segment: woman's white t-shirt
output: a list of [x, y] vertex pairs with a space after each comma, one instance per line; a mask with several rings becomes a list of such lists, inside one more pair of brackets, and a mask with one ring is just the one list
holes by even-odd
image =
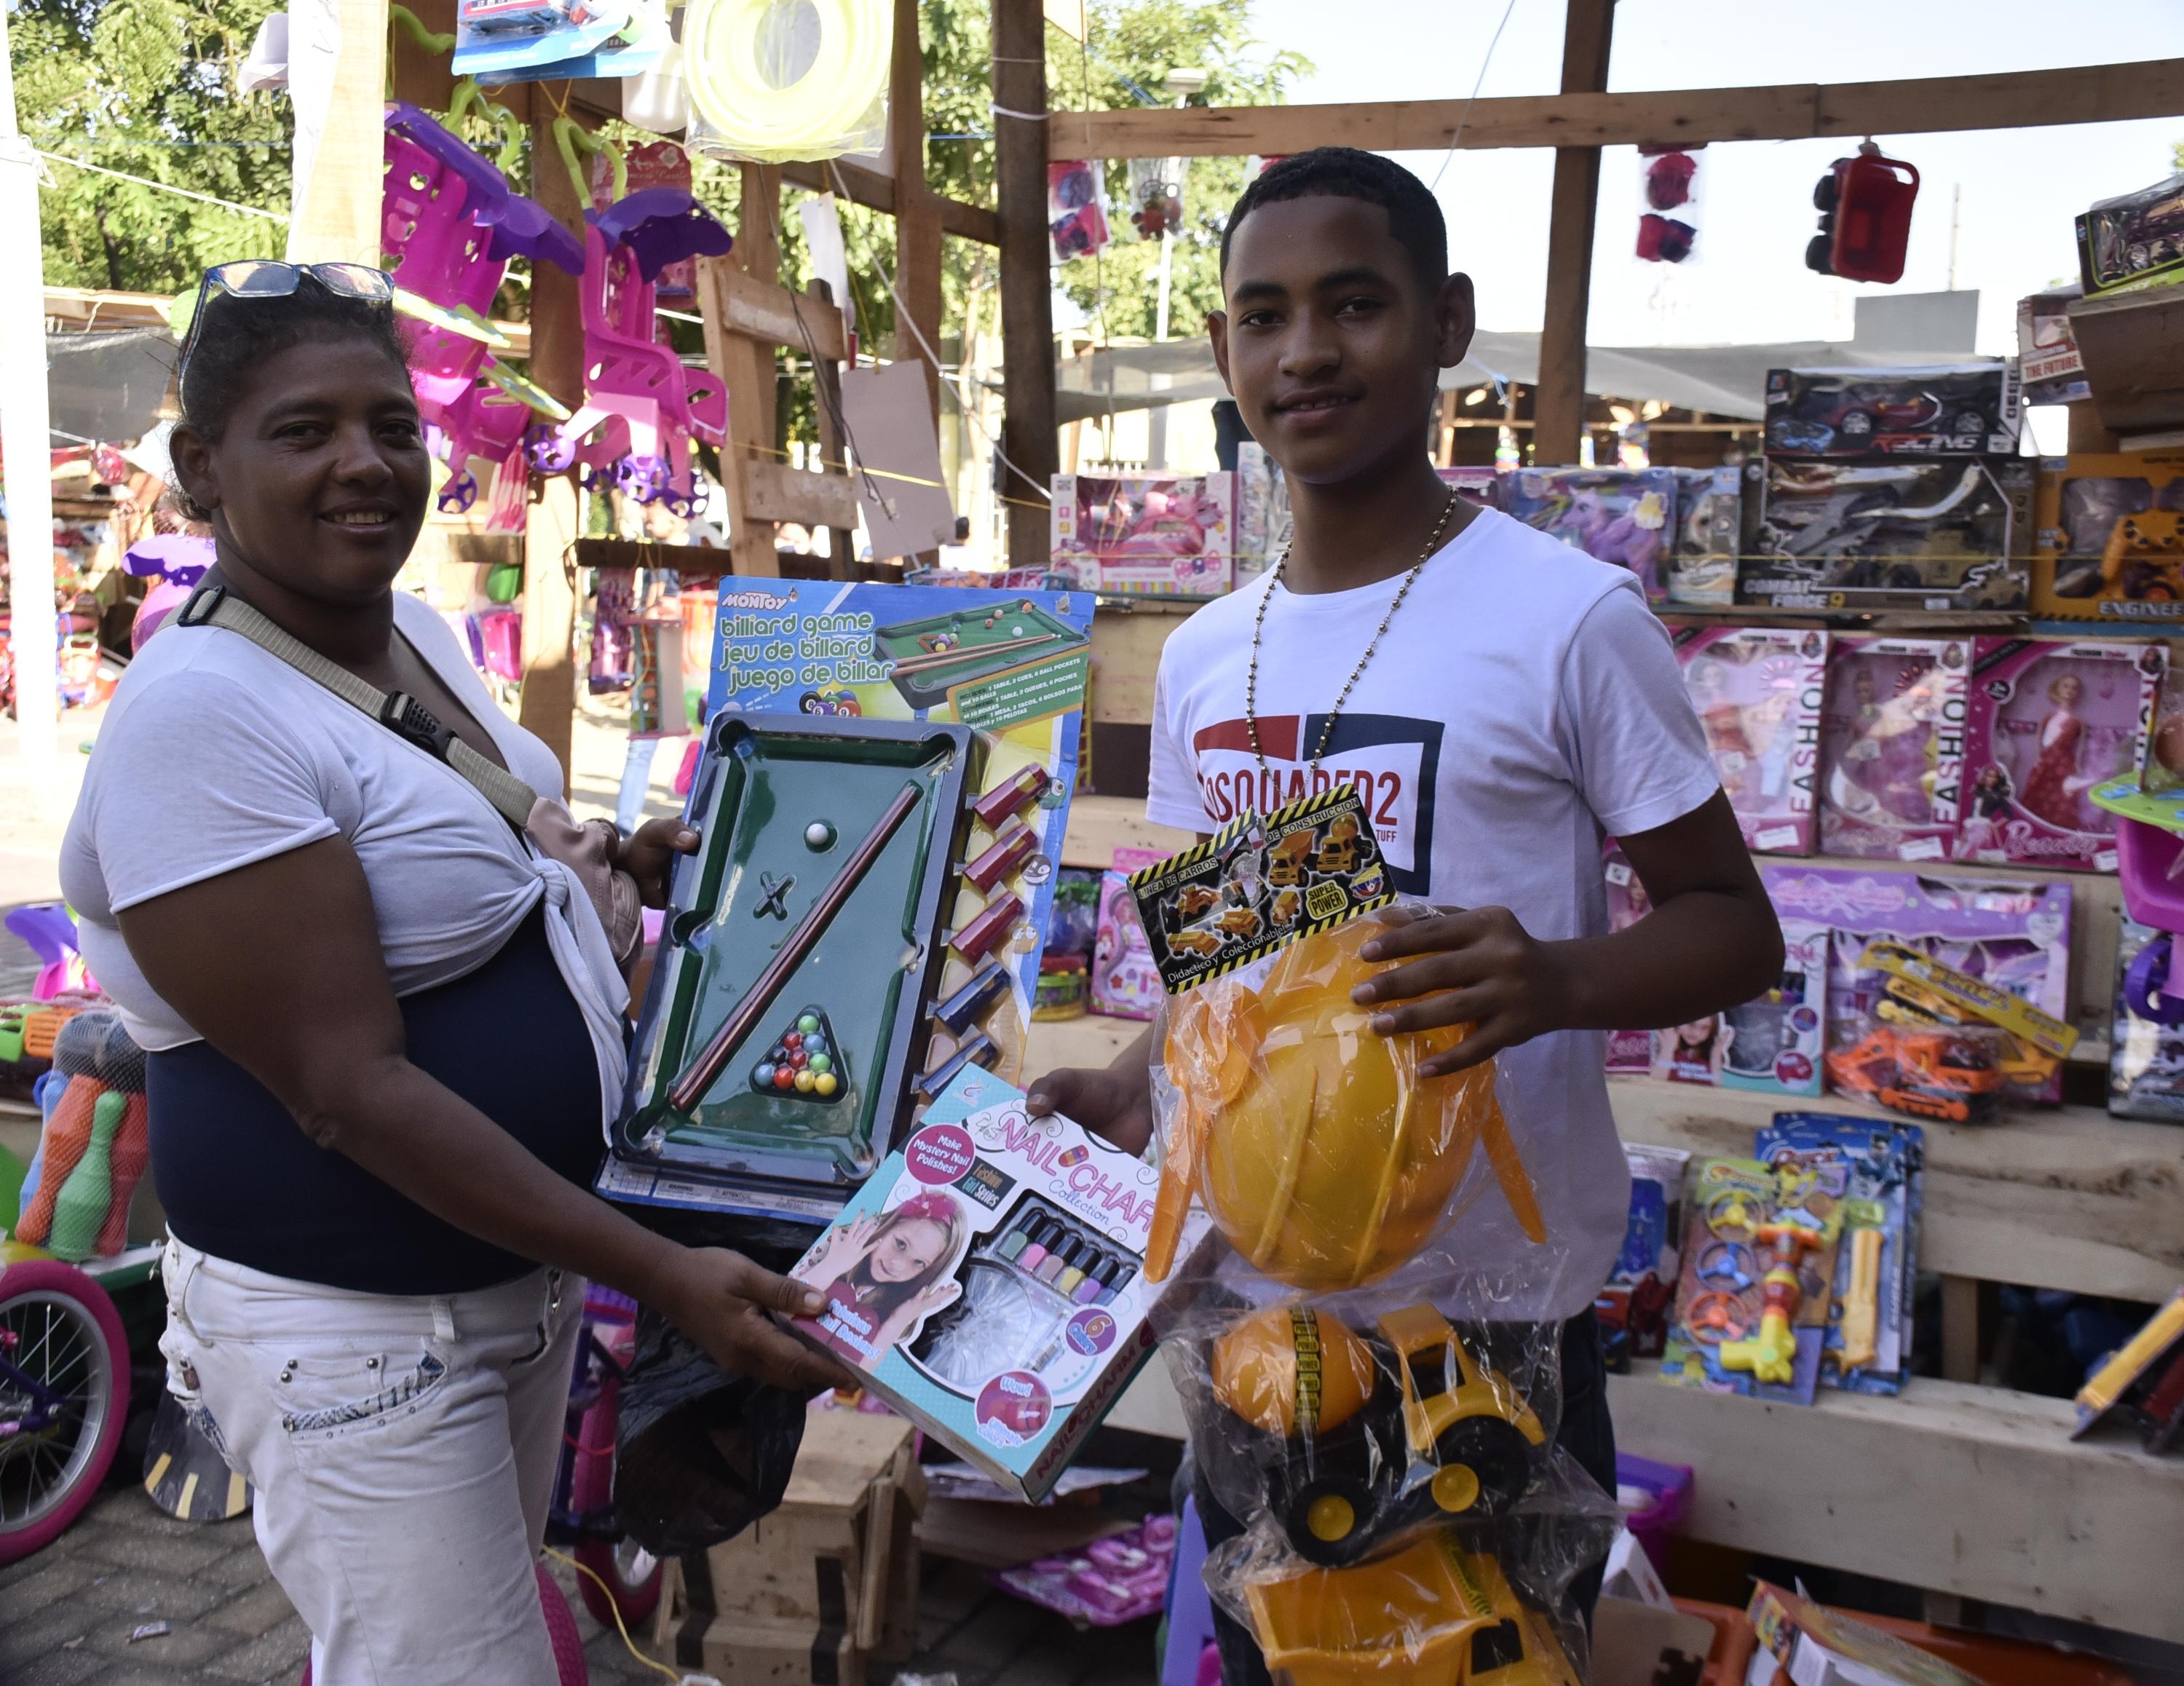
[[[137, 1043], [153, 1052], [198, 1040], [197, 1032], [146, 983], [121, 938], [115, 915], [145, 901], [338, 834], [354, 847], [369, 885], [385, 960], [398, 998], [454, 980], [487, 962], [544, 896], [549, 901], [548, 935], [559, 967], [584, 1010], [602, 1065], [603, 1108], [618, 1093], [622, 1064], [618, 1016], [627, 1003], [591, 904], [556, 864], [541, 860], [479, 791], [452, 769], [237, 633], [170, 622], [141, 651], [119, 683], [97, 740], [59, 860], [63, 891], [78, 916], [83, 957]], [[510, 771], [544, 796], [562, 795], [561, 768], [545, 743], [505, 717], [439, 615], [410, 593], [394, 593], [394, 626], [492, 738]]]
[[[1335, 593], [1297, 596], [1264, 581], [1205, 606], [1173, 634], [1163, 650], [1156, 688], [1147, 813], [1152, 821], [1203, 832], [1341, 781], [1359, 787], [1398, 890], [1444, 905], [1507, 907], [1534, 938], [1554, 940], [1607, 932], [1602, 839], [1646, 832], [1692, 812], [1720, 787], [1664, 628], [1648, 609], [1635, 577], [1493, 511], [1483, 511], [1424, 566], [1348, 698], [1316, 778], [1309, 771], [1329, 710], [1389, 610], [1402, 576]], [[1461, 1221], [1467, 1256], [1507, 1262], [1524, 1283], [1502, 1315], [1568, 1317], [1591, 1302], [1618, 1253], [1626, 1227], [1630, 1180], [1607, 1100], [1600, 1032], [1562, 1031], [1499, 1056], [1512, 1123], [1539, 1194], [1557, 1257], [1534, 1258], [1506, 1203], [1482, 1198]], [[1257, 682], [1257, 731], [1266, 768], [1253, 753], [1245, 704], [1254, 620], [1265, 601]]]

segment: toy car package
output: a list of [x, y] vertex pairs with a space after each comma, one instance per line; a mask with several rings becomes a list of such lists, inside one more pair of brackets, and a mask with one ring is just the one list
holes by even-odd
[[[1828, 925], [1832, 932], [1825, 1034], [1831, 1060], [1853, 1052], [1886, 1023], [1878, 1010], [1888, 977], [1864, 962], [1870, 943], [1880, 938], [1905, 944], [1973, 978], [2011, 993], [2056, 1020], [2069, 1012], [2070, 883], [1957, 879], [1925, 874], [1769, 862], [1762, 864], [1762, 878], [1779, 913]], [[2061, 1095], [2059, 1068], [2005, 1074], [2000, 1093], [2007, 1099], [2053, 1103]]]
[[1674, 467], [1677, 492], [1675, 526], [1666, 587], [1666, 600], [1672, 605], [1727, 608], [1734, 602], [1737, 559], [1741, 540], [1742, 472], [1736, 465], [1707, 468]]
[[1974, 458], [2015, 454], [2023, 411], [2017, 365], [2009, 359], [1924, 367], [1864, 367], [1769, 370], [1766, 391], [1766, 441], [1769, 457], [1858, 459], [1897, 456]]
[[1959, 860], [2105, 871], [2115, 871], [2114, 817], [2087, 799], [2092, 787], [2141, 765], [2167, 665], [2164, 644], [2120, 640], [2058, 641], [1984, 637], [1975, 641], [1967, 712], [1963, 812], [1952, 856]]
[[1961, 809], [1968, 640], [1855, 636], [1837, 638], [1827, 671], [1821, 736], [1819, 831], [1823, 853], [1907, 861], [1945, 860], [1956, 836]]
[[1835, 1311], [1824, 1337], [1821, 1384], [1862, 1393], [1891, 1394], [1899, 1392], [1912, 1357], [1913, 1310], [1923, 1196], [1924, 1132], [1920, 1127], [1832, 1114], [1786, 1112], [1756, 1133], [1755, 1156], [1779, 1173], [1839, 1163], [1845, 1173], [1846, 1229], [1837, 1255], [1833, 1291]]
[[1236, 476], [1223, 470], [1192, 477], [1139, 471], [1105, 476], [1057, 475], [1052, 478], [1051, 553], [1056, 566], [1071, 566], [1080, 587], [1107, 593], [1208, 598], [1230, 590], [1236, 551]]
[[2082, 288], [2086, 298], [2106, 292], [2136, 291], [2184, 279], [2184, 172], [2148, 187], [2097, 203], [2075, 218]]
[[1711, 754], [1748, 848], [1759, 852], [1807, 854], [1813, 847], [1829, 634], [1817, 628], [1679, 627], [1671, 632], [1686, 687], [1705, 731]]
[[1651, 604], [1665, 601], [1669, 555], [1676, 523], [1677, 482], [1673, 470], [1557, 467], [1520, 470], [1504, 478], [1502, 508], [1505, 513], [1598, 559], [1626, 566], [1636, 576]]
[[2031, 606], [2036, 615], [2113, 621], [2171, 622], [2184, 619], [2184, 452], [2169, 451], [2105, 455], [2079, 453], [2041, 463], [2037, 498]]
[[1745, 534], [1737, 588], [1737, 602], [1780, 609], [1950, 610], [2020, 609], [2027, 599], [2027, 570], [2021, 555], [2032, 534], [2034, 474], [2029, 461], [1904, 458], [1882, 461], [1801, 461], [1772, 456], [1746, 467]]
[[2163, 933], [2138, 924], [2119, 909], [2116, 988], [2111, 1036], [2107, 1106], [2111, 1116], [2184, 1124], [2184, 1027], [2173, 1027], [2136, 1012], [2131, 1006], [2127, 982], [2132, 966], [2146, 947]]

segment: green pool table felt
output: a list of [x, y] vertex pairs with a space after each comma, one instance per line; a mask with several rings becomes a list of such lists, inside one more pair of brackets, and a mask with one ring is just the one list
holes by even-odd
[[[956, 648], [984, 653], [949, 663], [893, 676], [898, 690], [913, 708], [937, 707], [951, 687], [1006, 671], [1020, 664], [1067, 655], [1087, 644], [1087, 634], [1025, 598], [999, 602], [880, 627], [872, 634], [874, 656], [899, 662], [924, 660], [935, 651], [927, 641], [945, 637], [956, 639]], [[1047, 640], [1021, 648], [1028, 639]]]

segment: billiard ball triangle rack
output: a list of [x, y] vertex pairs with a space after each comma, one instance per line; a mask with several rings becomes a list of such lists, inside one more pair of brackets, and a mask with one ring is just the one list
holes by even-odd
[[1011, 882], [1041, 857], [1037, 809], [1053, 787], [1043, 765], [1019, 765], [978, 793], [991, 743], [961, 725], [842, 717], [722, 715], [708, 729], [688, 811], [705, 843], [676, 869], [658, 957], [638, 1027], [625, 1104], [598, 1187], [611, 1198], [800, 1222], [827, 1221], [883, 1160], [918, 1114], [965, 1066], [1000, 1065], [1006, 1042], [994, 1020], [1012, 996], [1010, 951], [1022, 946], [1029, 907]]

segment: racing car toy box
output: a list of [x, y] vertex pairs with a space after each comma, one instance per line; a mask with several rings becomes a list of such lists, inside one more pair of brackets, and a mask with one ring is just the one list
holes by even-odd
[[2014, 454], [2023, 415], [2018, 366], [2014, 360], [1996, 359], [1928, 367], [1771, 370], [1765, 394], [1766, 440], [1769, 454], [1807, 459], [1851, 459], [1904, 455], [1965, 458]]
[[2110, 454], [2079, 453], [2042, 461], [2039, 470], [2032, 564], [2031, 605], [2035, 615], [2123, 622], [2184, 622], [2184, 451]]
[[2025, 605], [2036, 475], [2029, 459], [1896, 459], [1864, 461], [1796, 460], [1773, 454], [1746, 465], [1745, 534], [1736, 592], [1738, 603], [1783, 609], [2016, 610]]

